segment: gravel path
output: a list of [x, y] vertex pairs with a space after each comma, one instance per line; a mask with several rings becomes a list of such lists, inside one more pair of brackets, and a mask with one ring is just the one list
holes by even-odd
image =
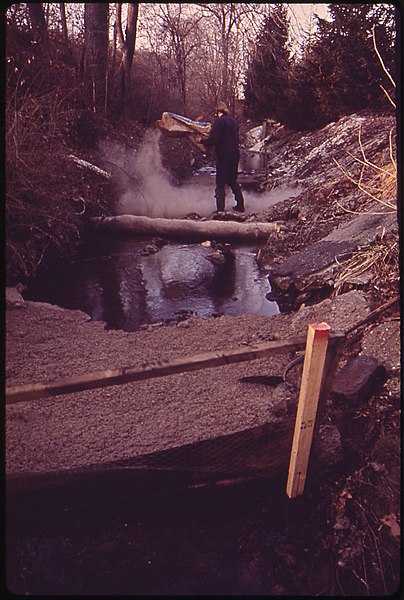
[[[6, 414], [6, 453], [8, 473], [35, 472], [50, 472], [124, 459], [238, 431], [274, 420], [275, 414], [283, 411], [287, 402], [297, 398], [298, 389], [291, 381], [272, 388], [257, 384], [240, 382], [239, 378], [247, 375], [266, 374], [279, 375], [294, 355], [289, 354], [276, 357], [158, 378], [141, 382], [9, 405]], [[293, 315], [278, 315], [269, 318], [250, 315], [210, 319], [192, 318], [175, 326], [150, 327], [147, 331], [131, 332], [105, 330], [103, 323], [89, 321], [88, 316], [80, 311], [71, 311], [47, 304], [26, 302], [23, 307], [7, 308], [6, 372], [7, 386], [45, 382], [56, 378], [127, 366], [140, 366], [144, 363], [227, 349], [306, 334], [308, 323], [326, 321], [335, 330], [344, 331], [363, 318], [369, 308], [369, 301], [362, 292], [354, 291], [340, 297], [326, 300], [312, 307], [303, 308]]]

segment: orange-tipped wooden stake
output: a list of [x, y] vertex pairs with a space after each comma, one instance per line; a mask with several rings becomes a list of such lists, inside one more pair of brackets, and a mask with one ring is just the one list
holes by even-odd
[[330, 326], [325, 323], [309, 324], [308, 329], [304, 363], [292, 447], [286, 491], [289, 498], [293, 498], [303, 493], [304, 489], [310, 453], [320, 393], [329, 338]]

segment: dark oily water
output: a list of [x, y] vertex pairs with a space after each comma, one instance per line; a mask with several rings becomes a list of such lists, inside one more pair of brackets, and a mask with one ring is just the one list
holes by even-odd
[[214, 248], [197, 243], [190, 244], [167, 242], [158, 251], [150, 253], [147, 248], [151, 240], [139, 239], [101, 239], [88, 241], [80, 250], [74, 262], [60, 266], [34, 282], [25, 293], [25, 299], [48, 302], [66, 308], [84, 310], [94, 321], [105, 321], [107, 328], [135, 331], [145, 324], [160, 322], [175, 323], [190, 316], [210, 317], [223, 314], [236, 315], [247, 313], [268, 316], [280, 313], [277, 304], [266, 299], [270, 286], [267, 276], [260, 273], [256, 263], [256, 249], [248, 246], [230, 246], [235, 260], [228, 260], [222, 264], [216, 264], [207, 258], [215, 252]]

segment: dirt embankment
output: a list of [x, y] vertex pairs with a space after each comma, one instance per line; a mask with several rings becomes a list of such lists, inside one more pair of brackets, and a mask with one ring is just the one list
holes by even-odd
[[[284, 495], [284, 482], [268, 480], [226, 488], [163, 491], [140, 497], [139, 490], [115, 489], [107, 479], [102, 498], [78, 502], [79, 497], [56, 499], [49, 490], [34, 509], [22, 495], [8, 512], [8, 588], [22, 594], [61, 594], [199, 595], [203, 594], [330, 595], [385, 595], [395, 591], [399, 583], [400, 437], [400, 381], [399, 306], [397, 302], [357, 329], [353, 327], [397, 290], [384, 281], [383, 298], [377, 295], [377, 280], [371, 276], [367, 284], [286, 315], [266, 318], [249, 315], [211, 319], [189, 319], [174, 327], [165, 325], [138, 332], [106, 331], [101, 323], [91, 323], [85, 314], [38, 303], [14, 304], [7, 307], [6, 385], [38, 382], [59, 377], [224, 349], [304, 334], [309, 323], [327, 321], [334, 330], [350, 331], [339, 366], [339, 370], [353, 357], [364, 355], [376, 358], [386, 370], [385, 382], [357, 403], [330, 402], [324, 424], [339, 431], [340, 460], [309, 478], [304, 496], [291, 503]], [[275, 359], [261, 360], [57, 398], [13, 405], [7, 409], [7, 473], [58, 471], [72, 467], [105, 463], [259, 425], [276, 415], [293, 419], [299, 385], [299, 371], [295, 370], [290, 380], [273, 389], [256, 383], [242, 383], [239, 378], [253, 374], [280, 374], [291, 357], [286, 355]], [[266, 265], [287, 258], [292, 252], [322, 238], [351, 215], [333, 210], [342, 203], [359, 206], [357, 189], [340, 181], [329, 187], [323, 180], [314, 188], [262, 215], [247, 215], [247, 219], [267, 218], [281, 211], [288, 228], [268, 252]]]

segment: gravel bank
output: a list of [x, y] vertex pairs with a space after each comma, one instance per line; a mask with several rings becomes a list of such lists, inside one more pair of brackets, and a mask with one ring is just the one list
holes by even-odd
[[[11, 405], [7, 407], [7, 473], [50, 472], [124, 459], [250, 428], [275, 419], [288, 403], [296, 401], [298, 390], [292, 380], [272, 388], [256, 384], [239, 382], [240, 377], [259, 374], [280, 374], [293, 356], [289, 353], [276, 357], [158, 378], [146, 381]], [[7, 309], [6, 374], [8, 386], [49, 381], [56, 378], [127, 366], [140, 366], [146, 362], [170, 359], [306, 334], [308, 323], [326, 321], [334, 330], [345, 331], [361, 319], [369, 309], [369, 301], [362, 292], [354, 291], [340, 297], [326, 300], [313, 307], [306, 307], [292, 315], [278, 315], [269, 318], [249, 315], [211, 319], [192, 318], [175, 326], [150, 327], [147, 331], [129, 332], [106, 330], [101, 322], [90, 322], [86, 314], [42, 303], [26, 302], [23, 307]]]

